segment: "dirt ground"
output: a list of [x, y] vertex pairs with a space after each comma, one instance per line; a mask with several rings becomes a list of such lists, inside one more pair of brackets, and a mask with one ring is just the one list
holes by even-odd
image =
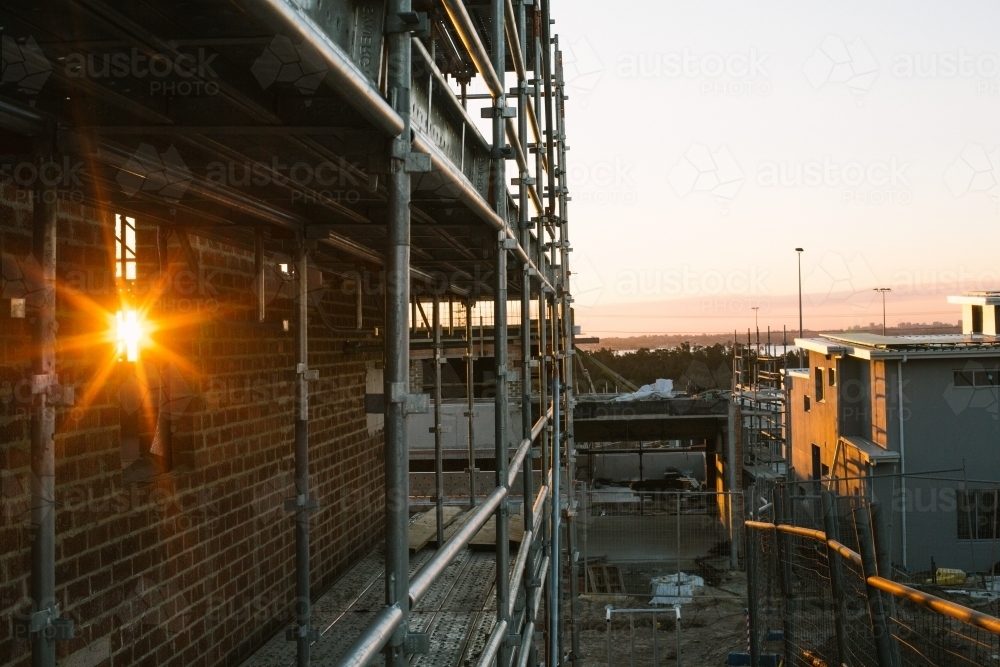
[[[582, 596], [580, 603], [581, 650], [584, 667], [632, 667], [672, 667], [677, 664], [677, 636], [671, 607], [650, 607], [646, 598], [600, 595]], [[707, 587], [688, 604], [682, 605], [680, 641], [682, 664], [688, 667], [699, 667], [703, 665], [724, 665], [730, 651], [746, 651], [746, 588], [743, 573], [733, 573], [733, 578], [717, 587]], [[611, 662], [608, 658], [608, 629], [605, 610], [609, 604], [616, 609], [658, 609], [655, 633], [655, 662], [654, 657], [654, 631], [652, 614], [635, 614], [631, 631], [628, 615], [614, 615], [611, 631]], [[632, 663], [633, 645], [635, 658]]]

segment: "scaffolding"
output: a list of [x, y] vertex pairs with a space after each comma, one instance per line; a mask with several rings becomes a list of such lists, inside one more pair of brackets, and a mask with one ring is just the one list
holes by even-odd
[[788, 446], [789, 432], [786, 379], [787, 371], [787, 345], [784, 331], [781, 345], [772, 344], [769, 328], [763, 343], [758, 329], [755, 341], [748, 329], [745, 344], [734, 334], [734, 351], [733, 402], [737, 415], [738, 428], [742, 429], [743, 470], [753, 480], [761, 477], [785, 478], [790, 464]]
[[[488, 520], [496, 520], [495, 615], [479, 665], [535, 665], [535, 632], [544, 632], [548, 667], [579, 662], [574, 610], [577, 574], [574, 500], [561, 480], [574, 480], [573, 403], [573, 334], [563, 65], [548, 1], [494, 0], [485, 3], [340, 0], [318, 3], [272, 0], [207, 1], [193, 22], [185, 6], [162, 0], [139, 2], [145, 10], [86, 0], [71, 11], [76, 32], [64, 35], [57, 14], [8, 5], [0, 13], [6, 26], [36, 25], [47, 35], [50, 60], [77, 47], [76, 34], [101, 35], [113, 25], [114, 39], [144, 53], [166, 53], [183, 62], [173, 31], [182, 25], [187, 45], [211, 39], [221, 52], [215, 80], [205, 82], [192, 70], [192, 81], [216, 86], [213, 104], [156, 108], [146, 96], [87, 80], [58, 77], [40, 97], [0, 94], [0, 128], [32, 138], [36, 160], [56, 160], [63, 153], [83, 154], [94, 167], [82, 203], [100, 208], [106, 201], [159, 227], [161, 237], [197, 235], [254, 253], [257, 320], [267, 319], [265, 257], [282, 261], [295, 294], [294, 320], [282, 323], [295, 334], [294, 498], [284, 503], [295, 524], [296, 569], [294, 625], [285, 636], [295, 644], [298, 667], [309, 665], [316, 634], [311, 603], [309, 514], [319, 506], [309, 489], [309, 383], [318, 377], [309, 367], [310, 272], [355, 280], [358, 303], [355, 349], [384, 349], [382, 412], [385, 420], [385, 604], [335, 664], [362, 667], [383, 653], [386, 666], [401, 667], [428, 648], [428, 635], [411, 630], [409, 614]], [[411, 576], [408, 548], [409, 501], [407, 415], [441, 405], [441, 372], [436, 372], [433, 397], [413, 393], [409, 385], [410, 347], [423, 322], [440, 370], [445, 303], [451, 330], [464, 327], [466, 355], [474, 357], [475, 319], [489, 312], [495, 365], [495, 486], [478, 505], [474, 476], [470, 474], [470, 517], [447, 542], [442, 533], [441, 445], [436, 437], [438, 550]], [[72, 400], [55, 377], [56, 208], [35, 205], [35, 252], [46, 282], [34, 338], [32, 430], [32, 597], [41, 604], [28, 621], [34, 665], [55, 667], [55, 644], [74, 635], [55, 603], [54, 438], [57, 407]], [[323, 96], [304, 79], [294, 80], [300, 95], [282, 98], [283, 69], [268, 80], [244, 45], [266, 42], [295, 44], [302, 69], [322, 70]], [[320, 160], [334, 164], [339, 179], [366, 184], [358, 201], [344, 200], [266, 166]], [[193, 167], [214, 161], [261, 164], [267, 183], [249, 190], [208, 178]], [[524, 327], [519, 337], [522, 423], [507, 423], [511, 304]], [[362, 325], [362, 303], [368, 276], [376, 276], [384, 311], [384, 330], [372, 333]], [[510, 487], [522, 475], [524, 537], [516, 554], [509, 553]], [[490, 138], [483, 137], [468, 111], [474, 99], [487, 99], [481, 117], [490, 120]], [[141, 183], [124, 199], [116, 192], [116, 173], [127, 173]], [[467, 94], [474, 76], [485, 85], [486, 95]], [[507, 447], [510, 430], [521, 436], [516, 449]], [[534, 465], [541, 465], [541, 488], [534, 488]], [[508, 162], [514, 162], [513, 191], [508, 187]], [[44, 188], [38, 185], [37, 202], [50, 201]], [[166, 142], [175, 153], [157, 153]], [[532, 415], [532, 394], [541, 408]]]

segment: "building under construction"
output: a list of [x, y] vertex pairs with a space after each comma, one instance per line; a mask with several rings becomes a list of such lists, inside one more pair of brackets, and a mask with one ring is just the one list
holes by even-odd
[[[573, 322], [569, 282], [564, 80], [548, 1], [232, 0], [173, 1], [37, 0], [0, 6], [3, 63], [0, 103], [2, 310], [0, 317], [3, 523], [0, 527], [0, 665], [69, 665], [408, 664], [565, 664], [577, 657], [562, 601], [573, 585], [572, 505], [561, 499], [561, 479], [573, 478], [572, 388]], [[492, 423], [470, 436], [468, 512], [446, 532], [441, 400], [448, 391], [468, 397], [468, 427], [475, 430], [475, 397], [492, 403]], [[407, 419], [414, 414], [431, 420], [435, 442], [427, 528], [434, 548], [412, 545]], [[411, 346], [432, 368], [416, 389]], [[484, 554], [465, 549], [487, 533], [493, 542]], [[492, 442], [492, 456], [476, 455], [473, 444]], [[460, 378], [446, 388], [444, 370]], [[520, 525], [513, 550], [511, 524]]]

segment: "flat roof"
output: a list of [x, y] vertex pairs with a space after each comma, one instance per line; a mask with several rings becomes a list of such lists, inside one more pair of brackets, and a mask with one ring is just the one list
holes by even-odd
[[871, 440], [860, 436], [841, 436], [842, 440], [852, 446], [865, 456], [874, 466], [880, 463], [899, 463], [900, 457], [898, 452], [888, 450], [883, 448]]
[[877, 334], [845, 332], [841, 333], [821, 334], [821, 338], [795, 339], [796, 344], [804, 349], [826, 354], [845, 354], [861, 358], [896, 358], [906, 355], [923, 356], [993, 356], [1000, 355], [1000, 336], [983, 334], [959, 334], [893, 335], [885, 336]]
[[947, 296], [947, 302], [951, 304], [968, 305], [978, 305], [982, 306], [989, 305], [1000, 305], [1000, 292], [994, 291], [981, 291], [977, 292], [969, 292], [963, 295], [951, 296]]

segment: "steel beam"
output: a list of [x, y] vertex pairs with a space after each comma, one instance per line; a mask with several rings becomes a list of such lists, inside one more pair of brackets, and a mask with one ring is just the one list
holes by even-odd
[[497, 63], [495, 58], [497, 50], [503, 51], [504, 33], [504, 18], [502, 12], [497, 25], [495, 11], [491, 11], [493, 54], [487, 52], [471, 19], [462, 0], [441, 0], [465, 47], [491, 93], [496, 98], [504, 97], [503, 71], [506, 67], [504, 62]]
[[[255, 3], [281, 18], [287, 28], [301, 40], [314, 48], [323, 58], [330, 69], [327, 77], [346, 102], [376, 127], [388, 136], [393, 137], [400, 135], [408, 124], [408, 120], [402, 117], [410, 112], [408, 108], [404, 110], [387, 102], [366, 76], [351, 59], [299, 5], [285, 0], [254, 0]], [[397, 41], [404, 36], [409, 39], [408, 33], [395, 33], [387, 36], [387, 42]], [[397, 3], [409, 7], [409, 0], [389, 0], [390, 14]], [[405, 85], [408, 90], [410, 84], [408, 80]]]

